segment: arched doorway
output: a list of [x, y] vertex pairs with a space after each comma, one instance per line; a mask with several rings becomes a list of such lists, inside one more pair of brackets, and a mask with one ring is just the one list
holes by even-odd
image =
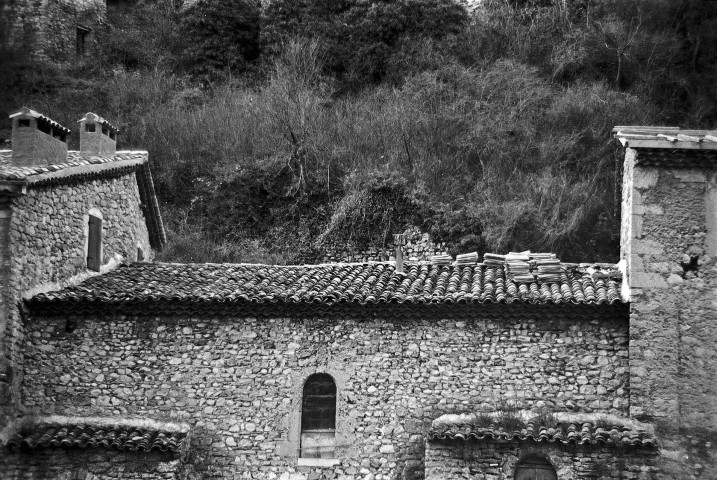
[[546, 458], [539, 456], [528, 456], [520, 461], [516, 467], [514, 480], [558, 480], [557, 474], [553, 466]]

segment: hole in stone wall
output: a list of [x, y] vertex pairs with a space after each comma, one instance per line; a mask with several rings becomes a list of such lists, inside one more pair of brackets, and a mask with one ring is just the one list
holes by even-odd
[[74, 332], [77, 327], [77, 323], [75, 319], [69, 318], [66, 320], [65, 332], [70, 333]]
[[87, 123], [85, 126], [85, 130], [88, 132], [95, 132], [95, 124], [93, 123]]
[[687, 278], [693, 276], [698, 276], [699, 262], [699, 255], [692, 255], [684, 254], [682, 261], [680, 264], [683, 269], [683, 278]]
[[30, 127], [30, 120], [28, 119], [19, 119], [18, 122], [18, 127]]

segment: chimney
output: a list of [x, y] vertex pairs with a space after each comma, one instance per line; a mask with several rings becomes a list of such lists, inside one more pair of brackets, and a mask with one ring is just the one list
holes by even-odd
[[101, 117], [93, 113], [89, 112], [80, 120], [80, 151], [82, 155], [89, 156], [109, 156], [116, 154], [116, 140], [119, 130], [113, 125]]
[[15, 166], [38, 166], [62, 163], [67, 162], [67, 139], [71, 131], [49, 118], [24, 106], [22, 109], [9, 116], [12, 120], [12, 161]]

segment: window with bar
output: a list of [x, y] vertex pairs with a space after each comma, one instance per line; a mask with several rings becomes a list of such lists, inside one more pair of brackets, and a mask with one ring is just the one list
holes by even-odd
[[304, 385], [302, 404], [300, 457], [305, 458], [335, 458], [336, 409], [337, 389], [334, 380], [330, 375], [323, 373], [310, 375]]

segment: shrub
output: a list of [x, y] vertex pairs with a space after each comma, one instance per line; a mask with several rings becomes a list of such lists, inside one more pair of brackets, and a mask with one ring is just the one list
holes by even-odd
[[139, 0], [128, 3], [122, 2], [111, 2], [107, 9], [108, 21], [108, 28], [101, 38], [102, 47], [98, 58], [102, 65], [112, 68], [118, 66], [131, 70], [157, 67], [159, 65], [166, 69], [174, 69], [178, 64], [178, 59], [184, 44], [179, 28], [179, 13], [182, 2], [178, 0]]
[[260, 54], [259, 43], [261, 5], [259, 0], [200, 0], [186, 9], [182, 17], [182, 32], [187, 46], [184, 51], [184, 63], [191, 73], [204, 78], [214, 78], [219, 74], [231, 75], [246, 71], [250, 63], [256, 60]]
[[263, 41], [269, 51], [278, 51], [278, 47], [287, 37], [300, 36], [318, 38], [322, 46], [328, 72], [341, 78], [345, 87], [356, 89], [368, 83], [379, 83], [389, 69], [389, 60], [400, 50], [402, 44], [424, 38], [440, 39], [459, 32], [468, 21], [467, 13], [464, 7], [452, 0], [403, 0], [391, 2], [374, 0], [366, 2], [354, 0], [313, 2], [288, 0], [278, 0], [269, 5], [265, 14], [265, 26], [262, 33]]

